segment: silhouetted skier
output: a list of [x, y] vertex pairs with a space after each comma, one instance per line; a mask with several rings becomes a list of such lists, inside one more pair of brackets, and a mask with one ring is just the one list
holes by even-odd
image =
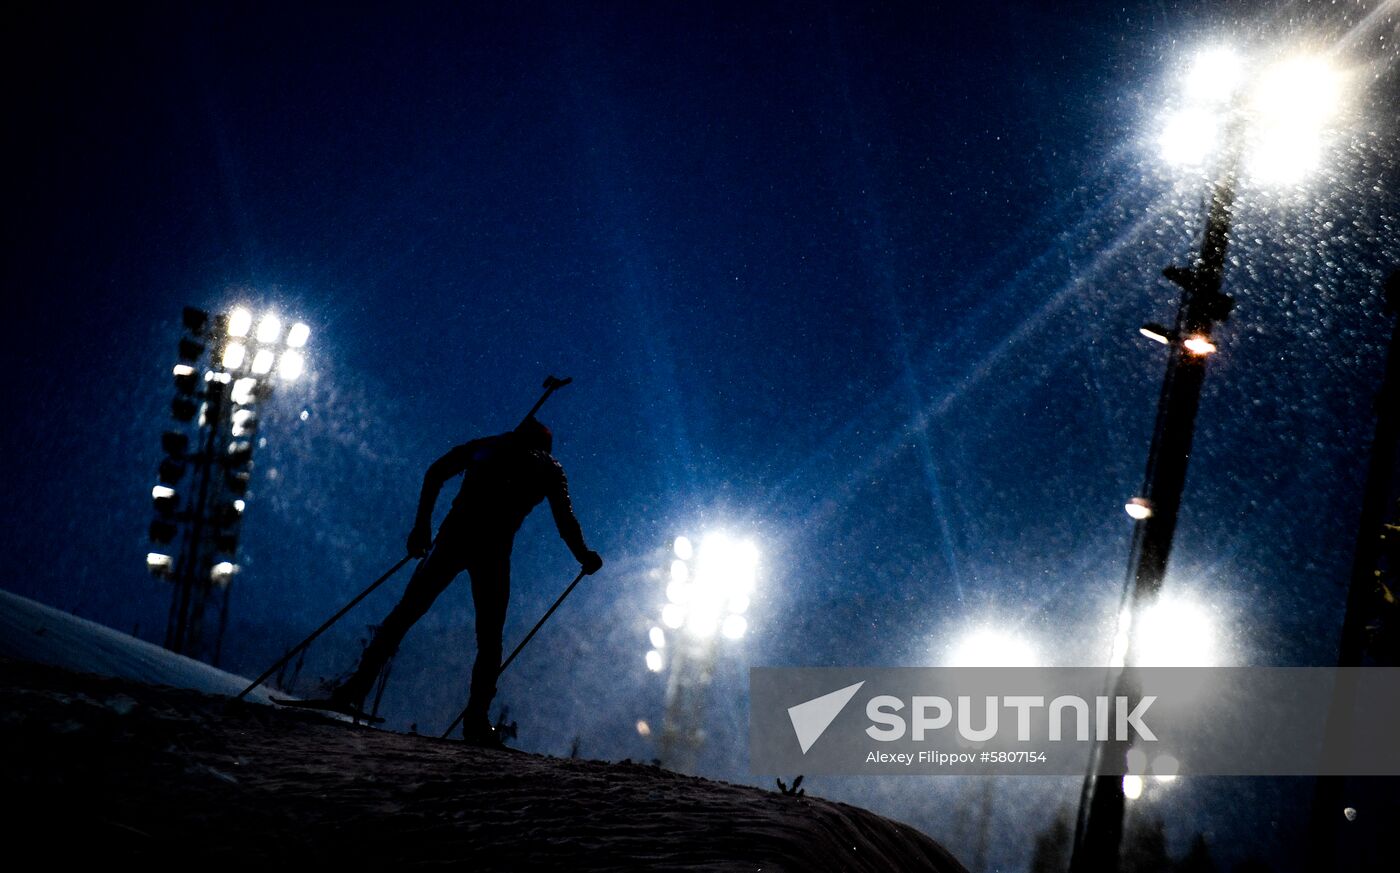
[[[542, 501], [548, 499], [558, 531], [586, 574], [593, 574], [604, 565], [601, 556], [587, 547], [572, 508], [564, 469], [552, 455], [552, 433], [531, 416], [513, 431], [458, 445], [430, 466], [425, 475], [415, 523], [406, 543], [411, 556], [426, 556], [417, 567], [398, 605], [391, 611], [365, 651], [356, 672], [331, 694], [332, 702], [359, 710], [380, 671], [397, 649], [405, 634], [463, 569], [470, 573], [475, 611], [477, 650], [463, 735], [470, 742], [496, 742], [487, 711], [494, 696], [502, 652], [502, 633], [509, 599], [510, 559], [514, 537], [527, 515]], [[434, 541], [430, 529], [438, 493], [448, 479], [463, 474], [463, 484]]]

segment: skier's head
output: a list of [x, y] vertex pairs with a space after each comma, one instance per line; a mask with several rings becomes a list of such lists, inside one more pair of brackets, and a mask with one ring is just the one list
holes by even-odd
[[516, 427], [515, 432], [525, 446], [531, 449], [543, 451], [547, 453], [552, 451], [552, 431], [532, 416]]

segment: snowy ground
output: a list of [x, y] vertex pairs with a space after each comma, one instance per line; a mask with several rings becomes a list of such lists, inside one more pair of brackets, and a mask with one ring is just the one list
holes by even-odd
[[[36, 662], [78, 671], [231, 696], [238, 695], [250, 681], [88, 620], [80, 618], [0, 589], [0, 657]], [[261, 685], [249, 695], [250, 699], [267, 703], [267, 693]]]
[[223, 697], [6, 659], [0, 663], [0, 785], [11, 804], [6, 850], [11, 858], [40, 853], [52, 863], [82, 859], [165, 863], [178, 858], [233, 864], [349, 863], [400, 868], [449, 865], [478, 870], [620, 870], [962, 871], [962, 867], [932, 840], [903, 825], [843, 804], [699, 779], [627, 762], [616, 764], [474, 749], [452, 742], [337, 723], [311, 713], [231, 702]]

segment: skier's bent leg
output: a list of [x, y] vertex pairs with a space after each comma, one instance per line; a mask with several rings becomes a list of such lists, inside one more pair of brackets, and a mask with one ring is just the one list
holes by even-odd
[[336, 689], [332, 697], [357, 706], [362, 703], [386, 662], [393, 656], [410, 627], [419, 620], [460, 571], [460, 561], [446, 549], [434, 548], [416, 569], [401, 599], [381, 624], [363, 655], [356, 672]]
[[503, 630], [509, 597], [510, 581], [509, 553], [469, 564], [476, 617], [477, 657], [473, 668], [471, 688], [463, 730], [471, 731], [489, 723], [488, 712], [490, 704], [495, 695], [503, 645]]

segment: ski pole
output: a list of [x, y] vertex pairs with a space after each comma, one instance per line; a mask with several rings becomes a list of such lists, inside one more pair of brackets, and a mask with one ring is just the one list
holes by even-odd
[[[581, 569], [577, 575], [544, 615], [529, 632], [521, 642], [499, 667], [497, 677], [501, 675], [531, 640], [534, 636], [586, 575]], [[464, 707], [462, 711], [443, 733], [440, 738], [446, 739], [457, 726], [464, 720], [468, 709]]]
[[556, 390], [572, 383], [572, 377], [558, 379], [551, 374], [546, 376], [543, 385], [544, 392], [524, 418], [521, 423], [530, 420]]
[[413, 557], [410, 553], [401, 559], [363, 591], [325, 622], [306, 638], [288, 651], [275, 663], [233, 699], [241, 700], [299, 652], [305, 649], [317, 638], [346, 614], [361, 601], [401, 569], [412, 557]]

